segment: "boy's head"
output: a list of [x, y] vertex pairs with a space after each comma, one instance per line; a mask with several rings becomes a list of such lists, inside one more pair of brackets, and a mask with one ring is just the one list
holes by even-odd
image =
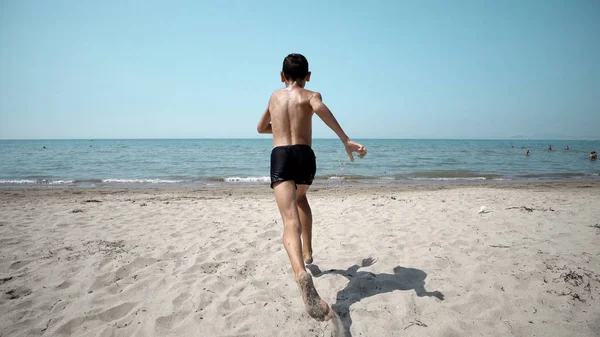
[[282, 82], [297, 82], [302, 83], [310, 81], [310, 73], [307, 59], [303, 55], [293, 53], [295, 54], [290, 54], [284, 59], [283, 64], [281, 75]]

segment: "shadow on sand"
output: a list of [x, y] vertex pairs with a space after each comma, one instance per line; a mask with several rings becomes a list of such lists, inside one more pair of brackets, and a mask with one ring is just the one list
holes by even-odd
[[352, 337], [350, 330], [352, 323], [352, 319], [350, 315], [350, 306], [366, 298], [379, 294], [390, 292], [397, 290], [414, 290], [418, 297], [432, 296], [444, 301], [444, 295], [438, 291], [428, 292], [425, 288], [425, 279], [427, 275], [424, 271], [418, 269], [402, 267], [398, 266], [393, 269], [394, 274], [387, 274], [383, 273], [377, 274], [365, 271], [357, 271], [362, 267], [367, 267], [373, 265], [376, 261], [371, 258], [363, 259], [361, 266], [357, 265], [353, 265], [346, 270], [331, 269], [326, 271], [321, 271], [317, 265], [307, 265], [307, 269], [309, 269], [314, 277], [319, 277], [326, 274], [332, 274], [341, 275], [347, 278], [349, 282], [345, 288], [337, 293], [336, 303], [332, 303], [332, 308], [336, 311], [341, 319], [344, 329], [343, 336]]

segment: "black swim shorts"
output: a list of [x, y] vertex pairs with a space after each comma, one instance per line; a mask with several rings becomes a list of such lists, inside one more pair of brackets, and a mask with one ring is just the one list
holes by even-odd
[[271, 189], [274, 183], [293, 180], [296, 184], [311, 185], [314, 179], [316, 172], [316, 158], [312, 148], [308, 145], [297, 144], [297, 145], [280, 146], [273, 148], [271, 155]]

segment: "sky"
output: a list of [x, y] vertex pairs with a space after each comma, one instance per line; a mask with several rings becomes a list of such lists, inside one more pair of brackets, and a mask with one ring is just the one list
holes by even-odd
[[[255, 131], [271, 92], [283, 86], [279, 79], [283, 58], [290, 53], [302, 53], [309, 61], [312, 77], [306, 88], [319, 92], [350, 138], [475, 138], [500, 139], [518, 136], [547, 139], [600, 139], [600, 2], [596, 0], [441, 1], [232, 1], [128, 1], [56, 1], [11, 0], [0, 2], [0, 139], [199, 138], [265, 138]], [[332, 138], [336, 135], [315, 117], [313, 137]]]

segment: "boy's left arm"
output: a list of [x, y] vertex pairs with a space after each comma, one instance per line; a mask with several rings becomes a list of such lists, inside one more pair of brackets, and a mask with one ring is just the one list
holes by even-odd
[[271, 134], [272, 132], [271, 119], [269, 108], [268, 106], [265, 111], [261, 117], [257, 126], [257, 129], [258, 133], [267, 134]]

